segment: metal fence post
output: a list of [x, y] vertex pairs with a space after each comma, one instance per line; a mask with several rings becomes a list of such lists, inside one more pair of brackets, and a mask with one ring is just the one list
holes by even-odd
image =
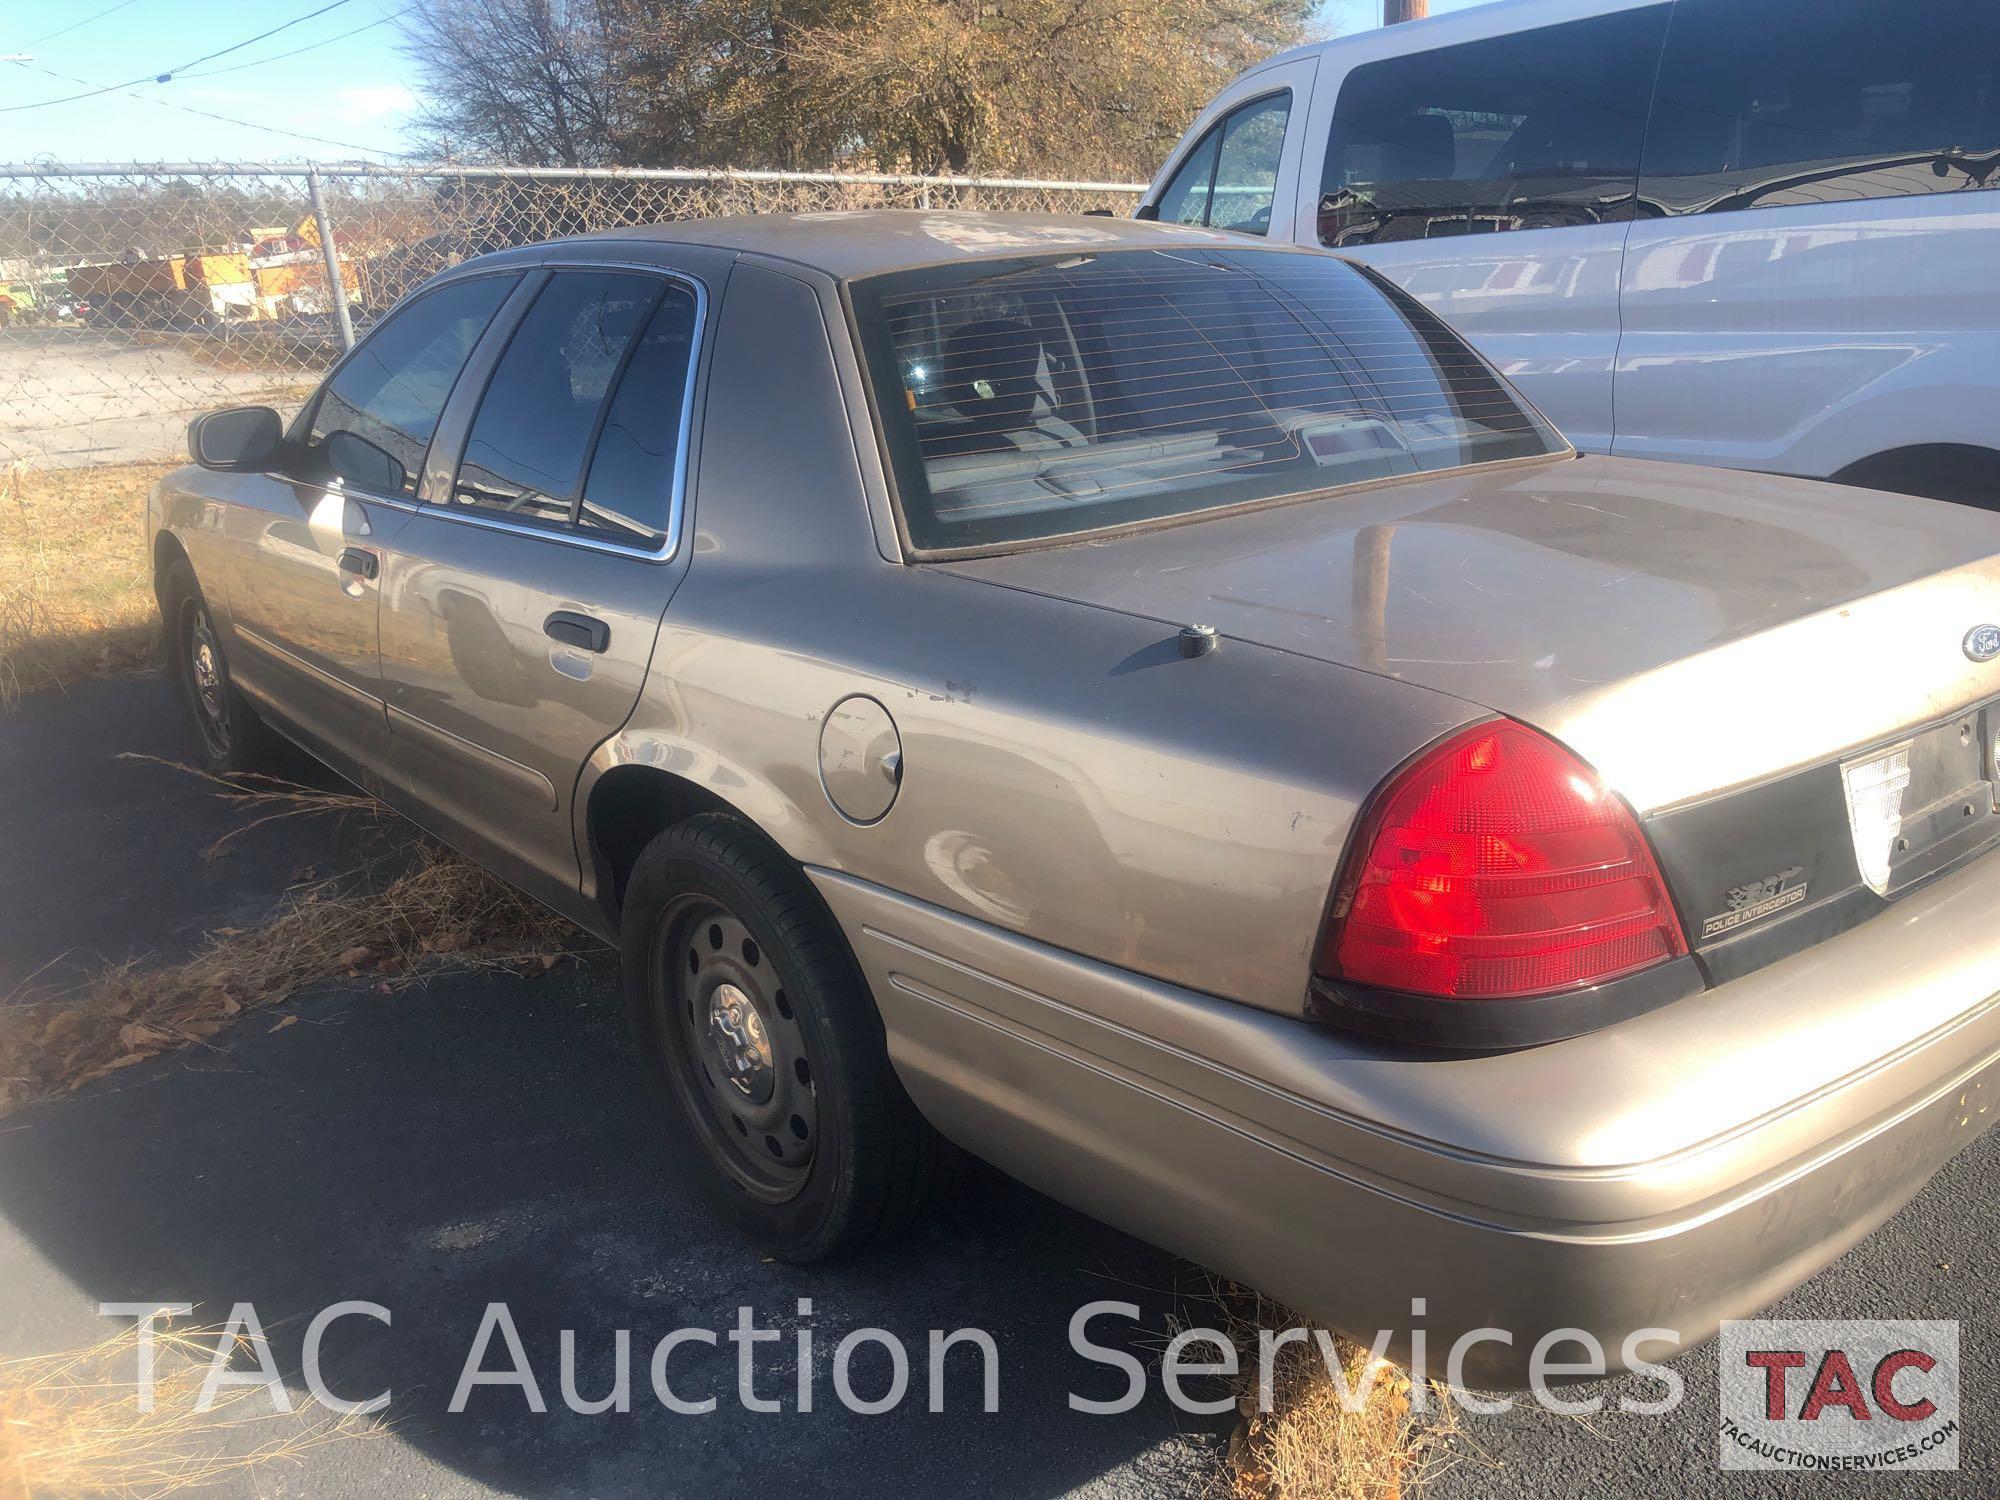
[[316, 168], [309, 168], [307, 175], [309, 195], [329, 284], [329, 293], [336, 318], [343, 349], [352, 349], [355, 338], [330, 216], [326, 207], [320, 175]]

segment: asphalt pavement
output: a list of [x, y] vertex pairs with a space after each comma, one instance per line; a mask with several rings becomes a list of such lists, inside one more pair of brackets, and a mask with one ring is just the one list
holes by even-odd
[[[1125, 1377], [1070, 1348], [1069, 1316], [1091, 1300], [1132, 1301], [1142, 1314], [1094, 1324], [1094, 1337], [1155, 1366], [1170, 1324], [1204, 1322], [1203, 1273], [976, 1166], [912, 1241], [856, 1266], [806, 1272], [765, 1262], [709, 1216], [663, 1146], [659, 1122], [627, 1055], [608, 954], [535, 978], [465, 974], [384, 997], [361, 982], [327, 986], [285, 1008], [294, 1023], [260, 1012], [200, 1049], [162, 1057], [0, 1122], [0, 1358], [75, 1348], [103, 1335], [100, 1301], [195, 1302], [210, 1320], [252, 1303], [284, 1372], [295, 1378], [312, 1314], [344, 1299], [380, 1303], [394, 1320], [342, 1319], [322, 1345], [325, 1384], [349, 1398], [393, 1391], [383, 1434], [334, 1442], [228, 1482], [220, 1493], [343, 1495], [1191, 1495], [1212, 1493], [1230, 1420], [1175, 1411], [1151, 1377], [1145, 1402], [1118, 1417], [1073, 1412], [1068, 1395], [1116, 1396]], [[184, 953], [208, 927], [259, 921], [305, 868], [328, 874], [368, 852], [366, 820], [315, 818], [254, 830], [214, 862], [196, 852], [247, 815], [185, 775], [120, 753], [175, 757], [184, 751], [164, 684], [141, 679], [32, 698], [0, 726], [0, 996], [39, 970], [76, 972], [94, 960]], [[1432, 1493], [1442, 1496], [1909, 1494], [1995, 1495], [1996, 1299], [2000, 1299], [2000, 1138], [1989, 1132], [1895, 1219], [1784, 1301], [1777, 1316], [1957, 1318], [1965, 1351], [1963, 1470], [1924, 1478], [1723, 1475], [1716, 1466], [1715, 1351], [1700, 1347], [1675, 1360], [1689, 1397], [1665, 1419], [1619, 1415], [1615, 1398], [1658, 1390], [1611, 1380], [1570, 1393], [1606, 1395], [1613, 1410], [1588, 1422], [1521, 1407], [1503, 1418], [1466, 1417]], [[864, 1327], [888, 1331], [909, 1352], [909, 1395], [882, 1416], [848, 1411], [833, 1384], [839, 1341]], [[549, 1413], [533, 1415], [518, 1386], [473, 1389], [461, 1414], [447, 1411], [486, 1307], [505, 1302]], [[946, 1357], [942, 1412], [928, 1411], [929, 1331], [987, 1330], [998, 1354], [999, 1410], [985, 1413], [975, 1361], [963, 1347]], [[585, 1417], [565, 1409], [561, 1389], [563, 1331], [573, 1333], [579, 1397], [608, 1392], [617, 1330], [631, 1338], [632, 1410]], [[648, 1357], [663, 1335], [687, 1328], [723, 1335], [675, 1349], [669, 1379], [678, 1400], [719, 1399], [708, 1415], [670, 1413], [649, 1390]], [[779, 1338], [754, 1347], [753, 1391], [783, 1411], [746, 1410], [729, 1331], [743, 1309]], [[862, 1401], [887, 1393], [894, 1374], [884, 1341], [868, 1339], [846, 1367]], [[803, 1365], [814, 1409], [796, 1410]], [[496, 1340], [484, 1368], [510, 1363]]]

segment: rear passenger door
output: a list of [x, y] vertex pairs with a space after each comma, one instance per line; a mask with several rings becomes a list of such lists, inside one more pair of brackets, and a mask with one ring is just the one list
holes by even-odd
[[[1635, 211], [1639, 157], [1669, 6], [1649, 5], [1362, 62], [1320, 88], [1332, 101], [1315, 113], [1313, 137], [1324, 143], [1316, 224], [1301, 224], [1299, 236], [1376, 266], [1452, 324], [1516, 383], [1578, 448], [1605, 452], [1614, 438], [1612, 383], [1619, 336], [1618, 292], [1625, 238]], [[1468, 29], [1484, 24], [1476, 10], [1463, 18]]]
[[2000, 5], [1991, 0], [1846, 0], [1835, 6], [1803, 0], [1679, 0], [1668, 37], [1639, 188], [1650, 217], [1633, 227], [1623, 281], [1624, 334], [1617, 379], [1618, 453], [1823, 475], [1871, 454], [1926, 441], [1997, 447], [1992, 388], [2000, 357], [2000, 132]]
[[570, 819], [577, 773], [593, 748], [624, 724], [641, 690], [661, 616], [688, 560], [681, 538], [697, 351], [707, 298], [703, 284], [686, 275], [609, 265], [575, 264], [535, 272], [517, 323], [481, 345], [449, 407], [424, 478], [423, 499], [383, 564], [381, 654], [393, 770], [418, 812], [531, 890], [575, 892], [578, 872]]

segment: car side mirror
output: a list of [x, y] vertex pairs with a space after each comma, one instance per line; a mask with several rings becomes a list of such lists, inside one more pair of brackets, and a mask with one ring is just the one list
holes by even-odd
[[322, 454], [330, 471], [339, 478], [376, 494], [396, 496], [402, 494], [407, 478], [407, 470], [403, 464], [385, 449], [349, 430], [339, 429], [328, 435], [322, 446]]
[[207, 469], [227, 472], [260, 471], [272, 467], [283, 441], [283, 425], [278, 413], [269, 407], [255, 406], [216, 410], [197, 417], [188, 425], [188, 450], [194, 462]]
[[1157, 221], [1159, 217], [1159, 210], [1157, 204], [1143, 203], [1134, 210], [1133, 219], [1143, 221]]

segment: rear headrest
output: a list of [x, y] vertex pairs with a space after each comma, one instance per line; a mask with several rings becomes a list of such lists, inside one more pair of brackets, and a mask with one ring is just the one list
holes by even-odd
[[1028, 323], [1010, 320], [985, 320], [964, 325], [952, 333], [942, 349], [946, 398], [961, 415], [984, 429], [1003, 429], [1025, 423], [1031, 416], [1037, 397], [1043, 393], [1038, 380], [1042, 351], [1038, 336]]

